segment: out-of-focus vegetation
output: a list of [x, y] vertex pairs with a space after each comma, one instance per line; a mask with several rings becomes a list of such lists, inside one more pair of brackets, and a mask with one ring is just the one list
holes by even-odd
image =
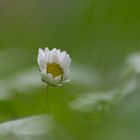
[[[17, 139], [22, 140], [30, 139], [37, 140], [45, 139], [52, 140], [119, 140], [139, 140], [140, 136], [139, 132], [140, 128], [140, 76], [140, 55], [139, 51], [140, 45], [140, 20], [139, 16], [140, 10], [139, 6], [140, 2], [137, 0], [129, 1], [123, 0], [74, 0], [72, 1], [64, 0], [2, 0], [0, 2], [0, 139], [13, 140]], [[46, 46], [53, 48], [59, 48], [68, 52], [72, 59], [72, 64], [71, 71], [72, 79], [70, 83], [62, 87], [50, 88], [49, 99], [49, 113], [46, 113], [46, 85], [41, 82], [36, 60], [39, 46], [43, 48]]]

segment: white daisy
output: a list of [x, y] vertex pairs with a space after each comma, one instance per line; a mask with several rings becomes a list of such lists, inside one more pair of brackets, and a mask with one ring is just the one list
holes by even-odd
[[60, 49], [53, 48], [55, 49], [50, 50], [47, 48], [43, 49], [39, 48], [38, 58], [37, 59], [41, 75], [41, 78], [43, 82], [45, 82], [50, 85], [55, 86], [59, 86], [63, 84], [64, 83], [69, 81], [68, 76], [70, 69], [71, 59], [69, 55], [69, 54], [66, 53], [66, 51], [62, 51], [62, 53]]

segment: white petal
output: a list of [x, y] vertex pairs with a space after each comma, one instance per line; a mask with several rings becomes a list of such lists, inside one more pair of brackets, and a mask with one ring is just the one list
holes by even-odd
[[48, 55], [48, 63], [53, 63], [53, 52], [51, 50]]
[[59, 87], [63, 85], [61, 84], [57, 84], [58, 87], [59, 85]]
[[41, 73], [41, 77], [42, 81], [50, 85], [56, 86], [52, 84], [53, 79], [52, 74], [49, 74]]
[[56, 84], [60, 83], [62, 76], [62, 75], [55, 77], [54, 80]]
[[64, 71], [65, 72], [68, 70], [71, 63], [71, 59], [68, 54], [66, 54], [61, 57], [61, 61], [60, 64]]
[[48, 79], [47, 80], [48, 83], [53, 86], [59, 86], [57, 85], [61, 84], [61, 79], [62, 75], [58, 76], [54, 78], [53, 78], [52, 74], [47, 74]]
[[57, 51], [56, 47], [55, 49], [54, 47], [52, 50], [53, 53], [53, 51]]
[[62, 82], [62, 83], [66, 83], [71, 81], [71, 79], [67, 79]]
[[45, 53], [45, 63], [48, 63], [49, 53], [49, 49], [46, 47], [44, 51]]
[[46, 74], [45, 73], [41, 71], [41, 73], [40, 73], [42, 81], [46, 82]]
[[46, 78], [46, 82], [51, 85], [54, 86], [58, 85], [57, 84], [53, 77], [51, 73], [48, 73]]
[[40, 70], [43, 71], [46, 69], [45, 66], [45, 55], [43, 50], [39, 48], [38, 58], [37, 59]]
[[53, 63], [55, 63], [59, 64], [59, 59], [58, 54], [59, 56], [59, 51], [55, 49], [52, 50], [52, 56], [53, 54], [52, 58], [53, 56]]
[[49, 82], [52, 82], [53, 81], [53, 77], [51, 73], [48, 73], [46, 78], [48, 79], [45, 79]]
[[58, 53], [61, 53], [61, 50], [59, 49], [57, 49]]
[[57, 56], [60, 64], [61, 60], [61, 50], [59, 48], [57, 51]]
[[68, 70], [64, 72], [63, 76], [63, 80], [69, 79], [70, 75], [69, 76], [70, 70], [69, 68]]
[[67, 54], [66, 51], [62, 51], [61, 54], [61, 61], [63, 57]]
[[66, 51], [62, 51], [61, 54], [65, 54], [63, 55], [67, 54]]

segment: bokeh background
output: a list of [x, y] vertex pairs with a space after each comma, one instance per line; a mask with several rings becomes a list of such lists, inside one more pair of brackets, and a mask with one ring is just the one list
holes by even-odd
[[[1, 139], [25, 139], [34, 139], [63, 140], [127, 140], [139, 140], [140, 136], [140, 82], [139, 76], [140, 70], [140, 7], [139, 9], [140, 2], [137, 0], [85, 0], [31, 0], [0, 0], [0, 124], [0, 135]], [[38, 47], [47, 47], [51, 48], [59, 48], [68, 52], [72, 58], [71, 73], [72, 81], [63, 87], [50, 88], [49, 93], [49, 113], [46, 113], [46, 85], [41, 82], [37, 62]], [[42, 119], [44, 114], [46, 118]], [[38, 122], [36, 125], [36, 116]], [[45, 120], [46, 124], [45, 123], [41, 120]]]

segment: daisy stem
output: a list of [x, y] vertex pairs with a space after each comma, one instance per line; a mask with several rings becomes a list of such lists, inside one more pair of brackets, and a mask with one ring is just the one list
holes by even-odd
[[46, 98], [45, 100], [46, 104], [46, 108], [45, 106], [46, 110], [45, 108], [47, 114], [48, 113], [49, 113], [50, 108], [49, 105], [49, 86], [50, 85], [46, 84], [46, 94], [45, 92]]

